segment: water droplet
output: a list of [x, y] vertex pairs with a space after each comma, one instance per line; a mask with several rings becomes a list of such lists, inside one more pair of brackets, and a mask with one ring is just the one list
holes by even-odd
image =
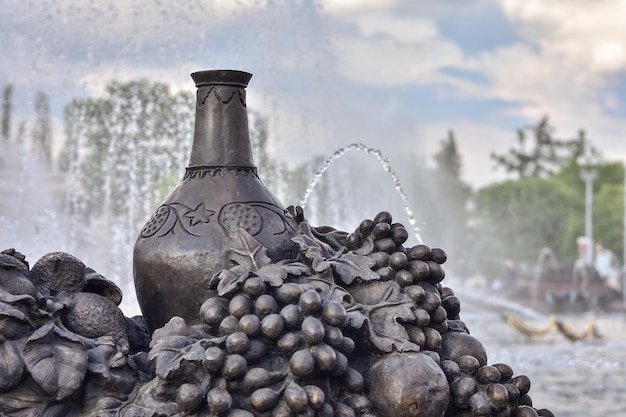
[[332, 163], [348, 152], [354, 150], [362, 151], [375, 157], [381, 165], [384, 171], [390, 174], [396, 190], [402, 199], [404, 210], [408, 216], [409, 222], [413, 229], [417, 241], [421, 244], [422, 240], [412, 212], [409, 206], [407, 197], [402, 188], [399, 179], [392, 168], [388, 158], [384, 158], [380, 150], [366, 147], [363, 143], [354, 143], [345, 147], [337, 149], [331, 156], [327, 158], [313, 177], [306, 190], [299, 204], [304, 209], [310, 195], [318, 182]]

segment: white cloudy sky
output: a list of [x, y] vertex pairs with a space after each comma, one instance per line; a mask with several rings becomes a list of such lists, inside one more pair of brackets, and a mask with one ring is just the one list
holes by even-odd
[[504, 177], [504, 172], [494, 171], [488, 153], [505, 151], [514, 143], [515, 129], [535, 123], [547, 113], [559, 137], [574, 137], [581, 127], [608, 160], [626, 160], [626, 0], [319, 0], [201, 0], [185, 2], [174, 0], [101, 1], [59, 0], [54, 2], [4, 0], [0, 14], [0, 87], [11, 82], [15, 87], [16, 109], [21, 115], [31, 111], [34, 92], [43, 89], [52, 96], [52, 112], [60, 117], [64, 105], [73, 97], [99, 94], [108, 80], [147, 77], [170, 84], [175, 88], [194, 89], [188, 73], [201, 69], [228, 68], [244, 70], [255, 74], [248, 89], [249, 106], [269, 116], [275, 154], [299, 162], [314, 153], [327, 154], [356, 141], [379, 149], [392, 160], [430, 163], [431, 156], [451, 128], [455, 133], [464, 161], [464, 179], [477, 187]]

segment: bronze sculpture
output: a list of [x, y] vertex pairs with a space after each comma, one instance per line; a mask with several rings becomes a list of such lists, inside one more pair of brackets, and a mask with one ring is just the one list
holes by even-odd
[[444, 287], [446, 252], [421, 244], [405, 248], [409, 231], [386, 211], [364, 220], [351, 232], [309, 225], [300, 207], [283, 208], [258, 181], [244, 130], [246, 72], [213, 71], [193, 74], [198, 87], [197, 125], [190, 165], [182, 181], [143, 228], [135, 249], [135, 280], [144, 318], [124, 318], [116, 307], [121, 295], [106, 280], [67, 253], [46, 254], [31, 270], [20, 252], [9, 250], [0, 255], [0, 371], [0, 414], [22, 416], [156, 417], [161, 416], [317, 416], [322, 417], [471, 416], [552, 416], [549, 410], [534, 408], [529, 393], [531, 380], [502, 363], [489, 364], [487, 353], [460, 318], [461, 304], [451, 288]]

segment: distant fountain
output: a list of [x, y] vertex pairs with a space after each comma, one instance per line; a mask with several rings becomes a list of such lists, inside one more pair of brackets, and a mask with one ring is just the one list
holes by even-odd
[[408, 202], [407, 196], [403, 190], [398, 177], [392, 168], [388, 158], [385, 158], [380, 150], [368, 147], [361, 143], [354, 143], [347, 146], [340, 148], [324, 161], [322, 165], [315, 174], [308, 186], [299, 204], [304, 209], [312, 192], [320, 179], [331, 165], [338, 159], [350, 151], [356, 150], [364, 152], [375, 157], [382, 167], [384, 171], [390, 175], [396, 190], [402, 200], [403, 207], [408, 217], [409, 223], [413, 229], [414, 235], [419, 243], [423, 243], [416, 222], [415, 218]]

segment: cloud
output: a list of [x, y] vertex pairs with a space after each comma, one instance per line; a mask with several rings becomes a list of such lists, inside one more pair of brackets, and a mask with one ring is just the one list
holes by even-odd
[[355, 81], [382, 86], [396, 86], [410, 83], [417, 84], [425, 84], [439, 78], [438, 69], [445, 66], [458, 65], [461, 55], [459, 49], [452, 44], [444, 41], [438, 41], [414, 45], [400, 44], [388, 39], [372, 40], [348, 39], [343, 39], [333, 42], [339, 58], [338, 65], [344, 76]]
[[361, 35], [367, 38], [381, 35], [396, 42], [404, 44], [420, 44], [432, 40], [436, 40], [438, 33], [437, 27], [434, 21], [430, 19], [415, 17], [400, 17], [387, 14], [368, 14], [360, 16], [355, 19]]
[[602, 101], [610, 100], [614, 108], [618, 106], [617, 97], [602, 97], [602, 91], [611, 81], [613, 75], [626, 71], [626, 16], [626, 2], [602, 0], [593, 2], [593, 7], [585, 0], [560, 0], [548, 2], [509, 0], [502, 0], [502, 7], [504, 12], [519, 29], [527, 43], [506, 48], [484, 55], [481, 67], [494, 81], [494, 94], [501, 96], [524, 97], [534, 105], [525, 109], [526, 117], [540, 108], [580, 115], [601, 116], [603, 111]]
[[587, 1], [553, 1], [549, 2], [502, 0], [503, 11], [522, 36], [522, 41], [485, 52], [478, 56], [467, 59], [461, 64], [462, 68], [482, 74], [488, 81], [478, 89], [465, 84], [464, 94], [478, 98], [491, 98], [519, 103], [502, 111], [511, 116], [518, 116], [533, 123], [545, 114], [549, 115], [553, 125], [557, 127], [559, 137], [574, 137], [578, 129], [585, 128], [590, 139], [599, 149], [610, 149], [609, 158], [616, 157], [623, 158], [626, 148], [620, 139], [623, 134], [623, 119], [615, 116], [615, 110], [624, 109], [624, 98], [610, 90], [616, 79], [623, 78], [626, 68], [626, 7], [626, 2], [597, 1], [592, 8]]
[[342, 16], [352, 29], [337, 33], [332, 43], [337, 56], [339, 71], [349, 79], [363, 83], [389, 87], [411, 83], [418, 84], [426, 84], [441, 76], [437, 70], [442, 67], [460, 65], [462, 61], [462, 51], [453, 43], [440, 37], [435, 23], [432, 19], [393, 15], [388, 13], [361, 13]]
[[466, 66], [485, 75], [489, 81], [486, 88], [476, 91], [487, 97], [519, 102], [523, 104], [513, 110], [524, 117], [531, 118], [539, 116], [547, 112], [571, 112], [574, 108], [579, 109], [584, 106], [586, 112], [597, 113], [599, 109], [594, 100], [598, 90], [603, 84], [603, 79], [596, 74], [584, 71], [548, 51], [539, 51], [527, 44], [516, 44], [511, 46], [503, 47], [493, 52], [483, 54], [478, 58], [469, 60]]
[[[340, 19], [344, 26], [332, 43], [337, 53], [339, 69], [344, 76], [358, 83], [394, 88], [409, 84], [425, 86], [447, 85], [447, 94], [480, 100], [490, 99], [516, 104], [496, 110], [512, 119], [521, 118], [531, 123], [546, 114], [550, 114], [555, 124], [574, 135], [578, 128], [587, 127], [598, 133], [598, 140], [606, 143], [606, 139], [621, 121], [607, 114], [607, 110], [625, 109], [624, 97], [609, 90], [616, 76], [623, 76], [626, 66], [626, 1], [596, 1], [591, 8], [587, 0], [559, 0], [548, 2], [529, 0], [503, 0], [499, 2], [505, 17], [520, 35], [520, 39], [471, 57], [465, 56], [458, 45], [438, 31], [437, 18], [443, 12], [432, 8], [418, 9], [400, 1], [386, 2], [378, 7], [370, 3], [359, 5], [355, 2], [335, 2], [334, 19]], [[480, 82], [460, 78], [448, 68], [480, 75]], [[474, 7], [484, 7], [486, 3], [478, 2]], [[458, 14], [459, 25], [464, 15]]]
[[592, 2], [581, 0], [558, 0], [547, 2], [541, 2], [537, 0], [502, 0], [503, 12], [518, 26], [526, 39], [540, 47], [546, 54], [555, 55], [584, 71], [606, 73], [625, 70], [626, 66], [626, 1], [600, 0]]
[[387, 9], [390, 7], [397, 5], [402, 2], [399, 0], [321, 0], [320, 3], [322, 10], [327, 13], [333, 15], [343, 15], [356, 12]]

